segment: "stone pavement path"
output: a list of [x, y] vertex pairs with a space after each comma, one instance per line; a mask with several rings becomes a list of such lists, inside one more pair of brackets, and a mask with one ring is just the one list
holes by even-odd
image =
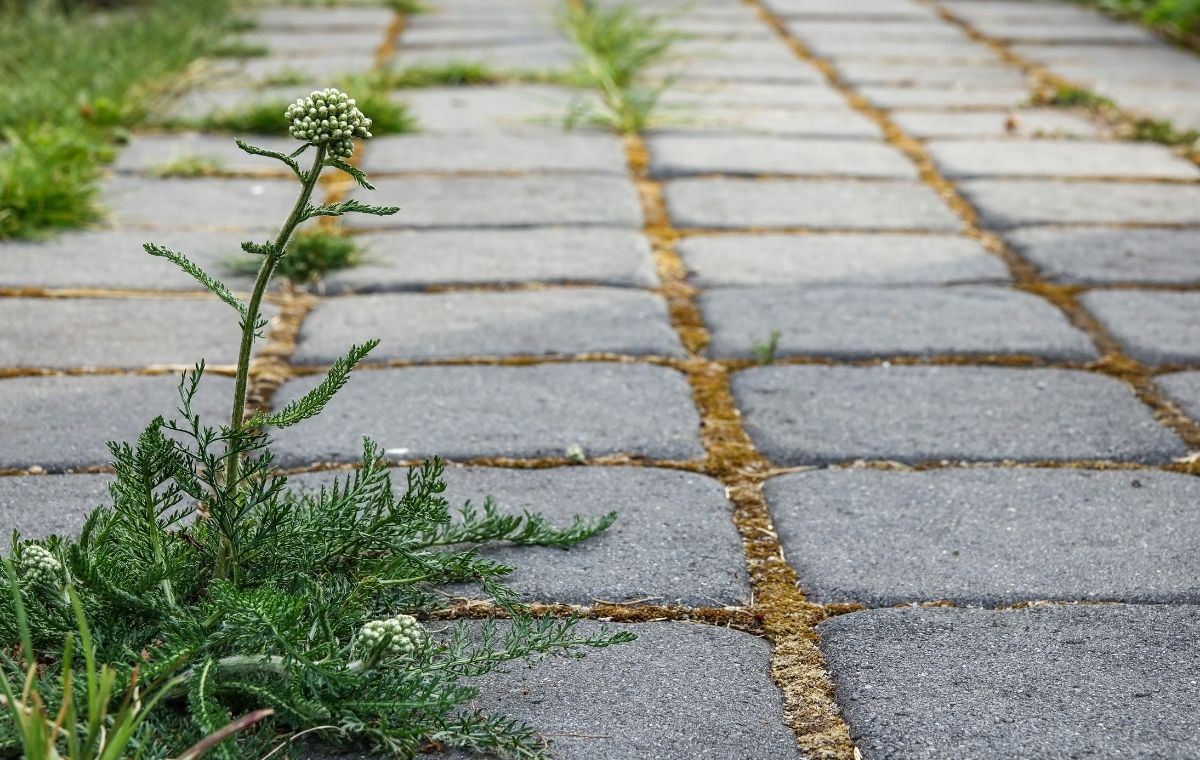
[[[422, 132], [372, 140], [361, 160], [399, 216], [344, 223], [370, 250], [368, 265], [333, 275], [316, 295], [274, 293], [272, 336], [256, 373], [255, 398], [278, 405], [304, 392], [348, 341], [378, 334], [385, 343], [322, 417], [280, 437], [281, 461], [315, 483], [358, 455], [360, 435], [372, 435], [399, 465], [436, 453], [450, 459], [449, 495], [567, 516], [621, 512], [608, 534], [574, 550], [495, 550], [520, 567], [512, 582], [532, 601], [577, 605], [590, 617], [633, 627], [639, 642], [570, 662], [552, 661], [489, 680], [480, 703], [543, 727], [556, 754], [572, 758], [1195, 758], [1200, 732], [1200, 489], [1188, 454], [1200, 445], [1200, 344], [1189, 329], [1200, 316], [1200, 167], [1160, 145], [1120, 142], [1084, 113], [1025, 106], [1037, 77], [1052, 75], [1091, 86], [1130, 108], [1195, 124], [1199, 58], [1075, 5], [993, 0], [644, 0], [687, 34], [663, 125], [631, 138], [557, 126], [576, 92], [542, 84], [401, 91]], [[227, 376], [229, 337], [189, 282], [139, 249], [146, 238], [177, 246], [212, 268], [289, 203], [292, 184], [229, 152], [226, 178], [150, 179], [145, 169], [179, 154], [228, 151], [228, 136], [136, 135], [110, 177], [111, 227], [0, 248], [0, 528], [36, 535], [71, 531], [107, 483], [105, 440], [131, 438], [145, 419], [173, 408], [174, 371], [202, 356]], [[219, 86], [183, 96], [176, 112], [195, 115], [309, 89], [336, 73], [468, 59], [506, 70], [563, 68], [573, 53], [544, 0], [428, 0], [433, 12], [403, 20], [382, 9], [266, 9], [247, 40], [272, 52], [229, 68]], [[774, 331], [779, 333], [771, 367], [753, 360]], [[284, 71], [307, 83], [263, 90]], [[206, 390], [219, 400], [229, 379], [212, 377]]]

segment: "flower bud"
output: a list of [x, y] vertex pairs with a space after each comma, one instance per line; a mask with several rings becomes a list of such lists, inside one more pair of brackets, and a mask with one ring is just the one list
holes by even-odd
[[57, 584], [62, 572], [62, 565], [48, 549], [36, 544], [30, 544], [23, 549], [19, 562], [19, 569], [21, 577], [30, 585]]
[[299, 99], [287, 108], [285, 116], [289, 124], [289, 133], [294, 137], [314, 145], [326, 146], [332, 155], [348, 159], [353, 153], [353, 139], [366, 139], [372, 136], [369, 130], [372, 121], [356, 108], [355, 100], [337, 90], [331, 88], [312, 92], [309, 96]]
[[426, 633], [424, 627], [414, 617], [407, 615], [399, 615], [387, 619], [368, 621], [361, 629], [356, 643], [366, 656], [389, 656], [410, 658], [426, 644]]

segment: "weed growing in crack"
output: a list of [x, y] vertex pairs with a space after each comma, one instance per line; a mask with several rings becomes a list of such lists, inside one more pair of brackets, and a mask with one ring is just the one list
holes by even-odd
[[767, 340], [755, 342], [751, 348], [751, 352], [756, 363], [760, 366], [768, 366], [774, 363], [777, 357], [778, 348], [781, 335], [780, 330], [772, 330]]
[[[245, 107], [219, 111], [200, 119], [163, 123], [164, 127], [194, 129], [266, 136], [288, 136], [286, 125], [281, 122], [279, 115], [290, 105], [282, 100], [256, 103]], [[378, 134], [403, 134], [417, 131], [416, 120], [403, 104], [392, 101], [385, 94], [371, 90], [358, 102], [373, 114], [373, 133]]]
[[[311, 229], [298, 232], [289, 242], [285, 253], [276, 266], [276, 274], [297, 286], [301, 286], [316, 283], [325, 278], [331, 272], [359, 265], [365, 260], [364, 252], [354, 238], [321, 229]], [[255, 257], [248, 256], [228, 261], [228, 268], [231, 273], [241, 275], [255, 275], [261, 262]]]
[[[229, 421], [215, 425], [203, 422], [194, 409], [204, 373], [203, 363], [181, 377], [178, 416], [152, 420], [135, 442], [109, 444], [115, 472], [110, 504], [89, 514], [78, 538], [12, 539], [12, 561], [0, 581], [0, 669], [7, 692], [0, 718], [0, 755], [33, 758], [197, 757], [197, 747], [219, 758], [259, 757], [284, 749], [299, 735], [410, 757], [430, 745], [470, 748], [509, 756], [538, 757], [543, 751], [532, 727], [470, 708], [477, 693], [468, 681], [512, 661], [632, 640], [631, 633], [577, 633], [575, 619], [534, 618], [502, 582], [512, 569], [479, 556], [479, 546], [490, 542], [567, 547], [606, 529], [616, 515], [555, 528], [538, 514], [508, 515], [486, 502], [480, 511], [467, 506], [452, 520], [437, 460], [408, 471], [406, 486], [396, 496], [381, 448], [364, 440], [361, 467], [315, 492], [294, 492], [275, 471], [268, 430], [293, 426], [320, 413], [378, 341], [353, 346], [313, 391], [273, 412], [245, 413], [253, 344], [266, 327], [260, 304], [297, 228], [314, 218], [355, 213], [390, 215], [398, 209], [367, 205], [356, 199], [318, 205], [311, 198], [324, 169], [346, 172], [365, 191], [373, 188], [361, 171], [349, 163], [355, 140], [369, 138], [372, 124], [344, 94], [325, 89], [288, 109], [289, 130], [303, 144], [291, 155], [238, 143], [245, 152], [282, 162], [300, 181], [299, 197], [274, 239], [242, 245], [262, 262], [246, 302], [182, 254], [152, 243], [145, 250], [180, 266], [238, 314], [241, 336]], [[419, 621], [446, 602], [440, 584], [473, 583], [512, 619], [506, 626], [460, 624], [435, 632]]]
[[560, 17], [560, 25], [577, 46], [579, 54], [572, 73], [577, 83], [597, 89], [601, 103], [579, 97], [571, 106], [566, 121], [568, 127], [584, 124], [600, 126], [625, 134], [640, 132], [649, 125], [662, 94], [670, 85], [670, 78], [651, 78], [649, 71], [669, 60], [674, 45], [683, 35], [664, 28], [662, 18], [645, 14], [632, 4], [603, 8], [586, 0], [567, 3]]
[[213, 176], [222, 172], [224, 168], [223, 162], [218, 157], [195, 154], [184, 154], [162, 163], [151, 167], [147, 171], [148, 175], [155, 178], [185, 177], [189, 178]]

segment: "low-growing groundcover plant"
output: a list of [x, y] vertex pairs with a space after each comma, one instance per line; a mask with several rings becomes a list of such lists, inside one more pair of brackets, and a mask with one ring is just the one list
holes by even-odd
[[[294, 492], [275, 471], [267, 430], [295, 425], [319, 413], [377, 341], [353, 346], [315, 390], [273, 412], [245, 413], [247, 377], [254, 342], [266, 326], [260, 311], [262, 297], [295, 229], [308, 219], [354, 212], [385, 215], [398, 210], [347, 200], [318, 206], [311, 197], [323, 169], [343, 170], [367, 190], [368, 179], [349, 162], [356, 140], [370, 137], [371, 123], [344, 93], [325, 89], [299, 101], [286, 112], [291, 134], [303, 144], [290, 156], [240, 143], [242, 150], [283, 162], [302, 185], [295, 205], [275, 240], [242, 245], [262, 262], [246, 303], [182, 254], [151, 243], [145, 249], [182, 267], [236, 311], [243, 327], [231, 414], [225, 425], [201, 421], [193, 405], [205, 374], [202, 362], [180, 380], [180, 405], [175, 419], [155, 418], [133, 443], [110, 443], [115, 471], [110, 504], [89, 514], [78, 538], [14, 539], [0, 582], [0, 735], [0, 756], [90, 758], [241, 758], [285, 755], [295, 737], [362, 744], [404, 758], [430, 747], [458, 746], [525, 758], [543, 754], [536, 732], [525, 724], [468, 708], [477, 691], [468, 682], [513, 660], [555, 653], [574, 655], [634, 638], [626, 632], [578, 633], [574, 619], [532, 617], [502, 580], [512, 569], [480, 556], [479, 545], [493, 541], [566, 547], [607, 528], [616, 515], [555, 529], [537, 514], [504, 515], [489, 502], [451, 517], [437, 460], [409, 470], [405, 486], [397, 496], [379, 446], [364, 440], [361, 466], [318, 491]], [[447, 598], [439, 584], [474, 583], [512, 618], [502, 626], [420, 622]]]

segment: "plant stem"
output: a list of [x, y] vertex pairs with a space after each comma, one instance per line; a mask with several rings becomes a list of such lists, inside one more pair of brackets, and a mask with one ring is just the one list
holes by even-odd
[[[301, 192], [287, 220], [276, 237], [272, 249], [266, 254], [258, 272], [243, 325], [230, 424], [230, 430], [236, 433], [242, 430], [244, 418], [249, 367], [262, 300], [269, 280], [295, 228], [305, 220], [307, 207], [321, 173], [326, 155], [326, 146], [317, 146], [312, 168], [304, 175]], [[240, 461], [236, 454], [231, 454], [227, 457], [225, 482], [227, 488], [234, 488], [232, 498], [240, 498], [240, 490], [237, 486]], [[224, 578], [228, 574], [231, 549], [227, 536], [222, 538], [215, 569], [215, 578]]]

